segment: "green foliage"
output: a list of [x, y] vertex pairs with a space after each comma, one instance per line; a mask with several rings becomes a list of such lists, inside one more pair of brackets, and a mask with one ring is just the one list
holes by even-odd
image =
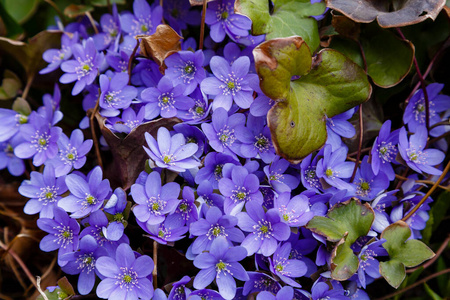
[[17, 23], [21, 24], [31, 18], [36, 11], [40, 0], [0, 0], [0, 1], [5, 9]]
[[[58, 285], [51, 293], [48, 289], [44, 292], [48, 299], [49, 300], [63, 300], [70, 299], [74, 294], [75, 296], [75, 292], [72, 286], [69, 282], [66, 277], [62, 277], [64, 278], [59, 279], [57, 283]], [[44, 297], [41, 295], [36, 298], [36, 300], [44, 300]]]
[[12, 72], [8, 70], [5, 70], [2, 83], [0, 87], [0, 100], [6, 100], [14, 98], [18, 93], [22, 86], [22, 84], [20, 80], [17, 76], [17, 75]]
[[429, 215], [429, 220], [427, 221], [427, 225], [423, 232], [423, 241], [427, 244], [430, 240], [432, 235], [437, 229], [446, 215], [448, 210], [450, 207], [450, 192], [446, 191], [446, 192], [441, 193], [431, 208]]
[[8, 11], [5, 8], [1, 0], [0, 3], [0, 35], [5, 36], [10, 38], [14, 38], [22, 34], [23, 33], [23, 29], [21, 27], [14, 18], [12, 18]]
[[392, 287], [398, 288], [404, 279], [405, 279], [406, 273], [405, 267], [414, 267], [431, 258], [435, 255], [432, 250], [421, 241], [412, 239], [408, 240], [411, 234], [409, 226], [404, 222], [400, 220], [387, 227], [382, 233], [381, 238], [387, 239], [383, 246], [389, 254], [390, 260], [384, 262], [380, 262], [380, 273]]
[[[276, 105], [270, 110], [267, 117], [271, 131], [273, 142], [278, 154], [294, 163], [321, 147], [325, 142], [327, 137], [326, 128], [326, 117], [332, 117], [366, 101], [369, 97], [372, 89], [364, 72], [360, 67], [344, 55], [332, 49], [322, 49], [313, 61], [308, 45], [299, 37], [292, 37], [269, 40], [255, 48], [254, 53], [256, 70], [261, 79], [260, 86], [267, 96], [277, 101]], [[291, 80], [293, 76], [299, 76], [299, 79]]]
[[315, 15], [319, 15], [323, 13], [325, 9], [324, 3], [319, 3], [311, 4], [309, 0], [273, 0], [273, 11], [271, 11], [267, 0], [236, 0], [235, 6], [238, 12], [248, 16], [253, 21], [252, 32], [255, 35], [266, 34], [266, 40], [297, 35], [303, 38], [303, 39], [313, 51], [319, 46], [319, 35], [317, 21], [309, 16]]
[[369, 204], [362, 204], [357, 200], [348, 200], [348, 201], [337, 204], [330, 209], [326, 217], [316, 216], [305, 226], [313, 232], [326, 237], [328, 241], [337, 243], [332, 253], [331, 263], [332, 267], [331, 274], [332, 278], [338, 280], [345, 280], [351, 277], [357, 271], [359, 264], [359, 260], [350, 247], [359, 237], [367, 235], [374, 220], [374, 213]]

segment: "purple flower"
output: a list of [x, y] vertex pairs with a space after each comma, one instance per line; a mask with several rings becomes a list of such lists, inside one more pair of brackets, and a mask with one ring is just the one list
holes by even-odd
[[332, 152], [332, 146], [327, 144], [324, 148], [324, 157], [318, 161], [316, 169], [316, 174], [318, 178], [322, 178], [326, 183], [339, 189], [345, 189], [349, 191], [353, 190], [353, 186], [343, 180], [343, 179], [351, 177], [354, 167], [354, 163], [345, 161], [347, 154], [347, 149], [344, 147], [339, 148], [334, 152]]
[[189, 169], [199, 166], [201, 164], [192, 156], [198, 151], [198, 145], [193, 143], [186, 143], [185, 136], [181, 133], [177, 133], [171, 137], [169, 131], [164, 127], [159, 127], [156, 141], [147, 131], [145, 134], [145, 138], [149, 148], [144, 147], [144, 149], [153, 161], [158, 167], [165, 168], [175, 172], [183, 172]]
[[240, 125], [245, 124], [245, 115], [238, 113], [234, 114], [229, 117], [227, 111], [222, 108], [217, 108], [212, 115], [212, 123], [204, 123], [201, 125], [202, 129], [209, 141], [211, 147], [218, 152], [228, 154], [238, 161], [236, 154], [240, 156], [240, 151], [241, 143], [236, 140], [236, 136], [235, 129]]
[[102, 116], [111, 117], [117, 116], [121, 113], [119, 109], [125, 109], [129, 107], [132, 100], [136, 97], [138, 92], [136, 88], [132, 86], [128, 86], [128, 82], [129, 76], [125, 73], [115, 73], [112, 78], [108, 78], [108, 76], [103, 74], [99, 77], [101, 93], [99, 101], [99, 105], [102, 109], [100, 112]]
[[258, 294], [256, 298], [256, 300], [277, 300], [294, 299], [294, 290], [291, 286], [286, 286], [281, 289], [278, 292], [275, 297], [272, 293], [271, 293], [267, 291], [263, 291]]
[[66, 253], [77, 251], [79, 240], [78, 236], [80, 229], [79, 223], [74, 219], [69, 217], [65, 211], [55, 206], [54, 213], [54, 218], [41, 218], [37, 220], [38, 227], [49, 234], [42, 239], [40, 243], [40, 249], [43, 251], [48, 252], [59, 249], [58, 256], [58, 264], [63, 267], [67, 262], [60, 259]]
[[223, 166], [227, 163], [232, 163], [238, 165], [239, 163], [232, 157], [228, 155], [214, 152], [209, 152], [206, 156], [204, 160], [204, 165], [197, 173], [195, 177], [195, 181], [198, 185], [204, 181], [208, 181], [211, 184], [212, 188], [217, 189], [219, 180], [223, 177], [222, 172]]
[[272, 107], [275, 103], [276, 102], [265, 95], [261, 93], [254, 99], [250, 107], [250, 112], [252, 116], [259, 117], [266, 116], [268, 112]]
[[357, 274], [359, 281], [361, 285], [365, 290], [366, 286], [366, 275], [372, 278], [377, 278], [381, 276], [379, 272], [379, 261], [374, 258], [380, 256], [387, 256], [388, 254], [386, 250], [381, 246], [385, 241], [383, 238], [382, 240], [376, 241], [364, 246], [358, 255], [359, 262], [359, 266]]
[[314, 212], [310, 211], [308, 198], [303, 195], [296, 195], [291, 200], [289, 192], [283, 192], [276, 197], [274, 201], [274, 207], [278, 212], [280, 216], [281, 221], [287, 224], [291, 227], [298, 227], [306, 225], [306, 223], [314, 217]]
[[99, 247], [104, 248], [107, 252], [109, 256], [114, 257], [115, 253], [118, 246], [123, 243], [130, 243], [128, 238], [124, 233], [119, 240], [115, 241], [106, 238], [104, 233], [109, 225], [109, 222], [105, 214], [102, 210], [97, 210], [89, 215], [89, 216], [86, 220], [89, 225], [81, 231], [80, 238], [81, 238], [87, 235], [94, 237]]
[[22, 175], [25, 171], [25, 165], [23, 160], [17, 157], [14, 153], [14, 148], [21, 143], [22, 143], [23, 139], [18, 135], [13, 137], [8, 141], [4, 142], [0, 142], [0, 170], [7, 168], [10, 174], [14, 176], [18, 176]]
[[54, 214], [54, 209], [58, 201], [63, 197], [59, 196], [63, 194], [67, 191], [67, 187], [65, 183], [65, 177], [55, 178], [55, 169], [51, 166], [46, 166], [42, 174], [38, 172], [31, 172], [30, 176], [30, 180], [24, 180], [19, 188], [19, 193], [24, 196], [30, 198], [24, 208], [24, 212], [27, 214], [35, 214], [39, 212], [41, 218], [53, 218]]
[[[409, 132], [416, 132], [419, 127], [426, 126], [426, 107], [424, 95], [422, 89], [419, 89], [413, 96], [408, 103], [403, 116], [403, 122], [408, 125]], [[450, 107], [450, 97], [446, 95], [439, 95], [445, 84], [433, 83], [426, 86], [429, 104], [429, 125], [431, 126], [441, 121], [439, 114], [440, 113], [449, 109]], [[444, 127], [440, 126], [430, 130], [430, 135], [437, 136], [445, 132]]]
[[326, 144], [332, 145], [332, 151], [336, 151], [342, 144], [342, 137], [348, 138], [352, 138], [355, 134], [355, 128], [350, 122], [346, 121], [351, 118], [357, 108], [353, 108], [343, 113], [327, 119], [326, 120], [327, 135], [327, 139]]
[[180, 186], [174, 182], [170, 182], [161, 187], [161, 178], [159, 172], [154, 171], [149, 174], [145, 182], [145, 186], [138, 184], [133, 184], [131, 188], [131, 194], [134, 200], [138, 204], [132, 209], [137, 219], [141, 222], [146, 222], [150, 225], [154, 225], [162, 223], [164, 221], [166, 214], [173, 213], [180, 202], [178, 198], [180, 191]]
[[330, 291], [330, 288], [328, 284], [324, 282], [318, 282], [313, 285], [311, 293], [311, 296], [313, 300], [331, 299], [336, 300], [348, 300], [348, 297], [344, 296], [343, 292], [342, 290], [332, 289]]
[[246, 203], [246, 212], [241, 212], [237, 214], [238, 221], [238, 225], [243, 231], [250, 232], [240, 245], [246, 248], [249, 256], [255, 253], [259, 253], [265, 256], [269, 256], [276, 252], [278, 241], [284, 241], [288, 239], [290, 235], [290, 229], [288, 225], [281, 222], [278, 213], [275, 209], [269, 209], [265, 214], [263, 207], [255, 201]]
[[399, 190], [394, 190], [384, 193], [383, 193], [378, 196], [371, 202], [371, 206], [374, 211], [375, 217], [374, 221], [372, 225], [372, 229], [377, 232], [382, 233], [385, 228], [391, 224], [389, 215], [386, 213], [386, 209], [392, 206], [392, 201], [396, 201], [398, 199], [394, 194]]
[[266, 163], [271, 163], [275, 158], [275, 151], [272, 143], [270, 131], [269, 127], [265, 125], [265, 118], [259, 118], [249, 115], [247, 121], [247, 127], [241, 126], [236, 130], [236, 136], [239, 141], [242, 142], [241, 151], [242, 155], [246, 158], [260, 158]]
[[301, 165], [300, 163], [301, 170], [300, 172], [302, 185], [308, 190], [318, 193], [322, 188], [320, 181], [316, 174], [317, 162], [321, 155], [317, 154], [312, 160], [312, 153], [302, 160]]
[[120, 23], [123, 31], [128, 33], [133, 36], [138, 35], [150, 35], [155, 33], [157, 26], [161, 24], [162, 18], [162, 6], [157, 6], [152, 10], [150, 6], [146, 0], [135, 0], [133, 4], [133, 10], [134, 14], [128, 13], [122, 14], [120, 17]]
[[68, 212], [72, 212], [71, 217], [74, 218], [81, 218], [101, 208], [105, 199], [111, 192], [110, 184], [108, 179], [101, 180], [103, 175], [101, 169], [98, 165], [88, 174], [87, 179], [75, 174], [68, 174], [65, 181], [68, 188], [71, 193], [70, 195], [62, 199], [58, 202], [58, 206]]
[[228, 215], [223, 215], [219, 208], [215, 207], [210, 207], [207, 211], [204, 220], [203, 218], [190, 224], [190, 233], [193, 235], [198, 237], [192, 244], [192, 251], [194, 254], [198, 254], [206, 250], [209, 250], [213, 241], [219, 237], [225, 237], [230, 247], [232, 246], [232, 242], [240, 243], [245, 238], [241, 230], [235, 227], [239, 221], [236, 217]]
[[28, 114], [24, 114], [23, 112], [17, 112], [13, 110], [9, 109], [0, 108], [0, 118], [2, 121], [0, 124], [0, 142], [6, 142], [18, 133], [21, 125], [28, 123], [29, 119]]
[[147, 103], [145, 106], [145, 119], [151, 120], [160, 115], [164, 118], [170, 118], [178, 115], [182, 115], [184, 110], [185, 112], [194, 105], [194, 101], [190, 97], [184, 96], [185, 85], [183, 84], [174, 85], [170, 79], [166, 75], [159, 80], [157, 87], [151, 87], [142, 91], [141, 95], [142, 101]]
[[259, 84], [259, 79], [257, 74], [248, 74], [250, 65], [250, 59], [246, 56], [240, 57], [231, 65], [222, 57], [218, 56], [214, 56], [210, 62], [211, 69], [215, 77], [208, 77], [201, 82], [201, 88], [204, 93], [215, 96], [213, 103], [213, 111], [221, 107], [228, 111], [229, 111], [234, 101], [240, 108], [248, 109], [253, 101], [253, 92]]
[[61, 49], [50, 49], [46, 50], [43, 54], [43, 58], [49, 65], [40, 71], [39, 74], [46, 74], [51, 72], [59, 68], [62, 62], [68, 60], [72, 55], [72, 51], [71, 47], [78, 42], [78, 32], [74, 32], [71, 37], [66, 33], [62, 34], [61, 39]]
[[224, 298], [216, 291], [208, 289], [203, 289], [199, 290], [196, 290], [189, 294], [189, 300], [206, 300], [204, 299], [213, 300], [224, 300]]
[[181, 201], [178, 205], [173, 215], [177, 217], [180, 221], [180, 227], [185, 225], [189, 226], [192, 222], [198, 221], [198, 215], [197, 208], [195, 204], [195, 197], [194, 192], [189, 186], [185, 186], [182, 191], [182, 197]]
[[109, 214], [113, 219], [106, 228], [102, 228], [103, 235], [109, 240], [113, 241], [117, 241], [123, 236], [124, 228], [127, 223], [125, 214], [124, 210], [126, 209], [127, 203], [127, 197], [125, 193], [122, 188], [119, 187], [115, 189], [113, 194], [105, 205], [104, 212]]
[[201, 203], [204, 203], [209, 207], [215, 206], [221, 209], [223, 208], [224, 198], [222, 195], [214, 193], [214, 189], [212, 184], [209, 181], [205, 180], [198, 185], [197, 190], [197, 194], [198, 196], [197, 201]]
[[201, 123], [203, 119], [205, 119], [209, 114], [210, 109], [211, 111], [211, 107], [209, 104], [207, 97], [202, 92], [198, 86], [190, 95], [190, 96], [195, 102], [194, 106], [193, 106], [186, 111], [183, 111], [178, 117], [187, 123], [192, 124], [196, 124]]
[[174, 242], [179, 240], [185, 237], [185, 233], [188, 231], [188, 227], [183, 225], [181, 221], [178, 216], [173, 214], [168, 216], [163, 222], [159, 224], [151, 225], [148, 223], [141, 222], [137, 220], [138, 224], [148, 233], [149, 233], [148, 237], [156, 241], [160, 244], [169, 244], [173, 245]]
[[86, 295], [91, 292], [92, 288], [94, 287], [96, 275], [95, 265], [96, 261], [99, 257], [107, 255], [107, 253], [105, 249], [98, 246], [96, 239], [89, 235], [80, 239], [80, 246], [78, 251], [67, 253], [62, 256], [62, 260], [67, 261], [67, 264], [61, 268], [66, 273], [72, 275], [80, 274], [79, 276], [77, 285], [78, 291], [81, 295]]
[[263, 197], [259, 189], [259, 180], [257, 176], [253, 174], [249, 174], [248, 170], [244, 167], [240, 166], [233, 166], [231, 173], [231, 178], [222, 178], [219, 182], [219, 189], [222, 195], [226, 197], [224, 203], [224, 213], [231, 215], [235, 215], [243, 209], [246, 202], [254, 202], [261, 206], [263, 202]]
[[120, 53], [110, 52], [107, 53], [105, 59], [109, 66], [114, 69], [114, 71], [118, 73], [123, 72], [127, 72], [128, 70], [128, 62], [130, 58], [126, 51], [120, 51]]
[[226, 34], [232, 38], [236, 36], [244, 37], [248, 35], [251, 28], [252, 23], [250, 19], [244, 15], [236, 14], [234, 11], [234, 0], [218, 0], [210, 3], [206, 12], [206, 16], [205, 23], [211, 26], [211, 30], [210, 35], [214, 42], [218, 43], [224, 40]]
[[29, 124], [20, 125], [20, 132], [25, 141], [15, 147], [14, 154], [18, 157], [24, 159], [33, 157], [33, 164], [36, 166], [40, 166], [48, 159], [55, 157], [58, 152], [57, 142], [62, 132], [62, 129], [58, 127], [53, 127], [41, 116], [37, 114], [31, 114], [29, 120]]
[[236, 293], [236, 283], [233, 277], [239, 280], [245, 281], [249, 279], [245, 269], [237, 262], [247, 257], [247, 252], [245, 248], [240, 246], [230, 248], [228, 243], [225, 237], [217, 237], [212, 243], [209, 253], [207, 252], [202, 253], [197, 256], [194, 261], [194, 265], [201, 270], [196, 276], [193, 284], [196, 289], [203, 289], [215, 279], [221, 296], [226, 299], [233, 299]]
[[362, 161], [360, 166], [357, 170], [353, 183], [356, 187], [356, 195], [359, 199], [369, 201], [374, 199], [379, 193], [383, 191], [389, 187], [389, 180], [384, 172], [379, 172], [378, 175], [374, 175], [371, 166], [368, 162], [368, 158], [369, 157], [365, 156]]
[[249, 295], [247, 294], [263, 291], [267, 291], [274, 294], [278, 292], [281, 288], [281, 285], [274, 279], [268, 275], [264, 273], [254, 272], [247, 272], [248, 276], [249, 276], [249, 280], [244, 283], [243, 292], [244, 295]]
[[396, 146], [398, 143], [398, 138], [399, 130], [396, 130], [390, 133], [391, 125], [391, 121], [387, 120], [382, 126], [379, 132], [378, 136], [375, 140], [371, 152], [371, 164], [374, 175], [378, 175], [380, 170], [384, 172], [388, 176], [389, 180], [394, 180], [395, 176], [395, 173], [391, 164], [390, 163], [394, 161], [397, 155], [398, 151]]
[[177, 282], [173, 282], [172, 288], [168, 297], [169, 300], [186, 300], [188, 295], [190, 295], [191, 291], [190, 289], [186, 288], [186, 284], [190, 281], [190, 277], [185, 275], [182, 279]]
[[163, 4], [164, 18], [169, 24], [173, 29], [179, 33], [183, 30], [187, 28], [187, 24], [192, 25], [199, 25], [201, 18], [200, 12], [197, 10], [190, 9], [191, 7], [188, 1], [169, 0], [165, 0]]
[[101, 16], [100, 23], [103, 32], [97, 34], [93, 37], [95, 45], [98, 50], [104, 50], [112, 44], [115, 45], [120, 37], [120, 22], [116, 4], [114, 2], [112, 8], [113, 15], [108, 14], [104, 14]]
[[437, 149], [424, 149], [427, 143], [428, 133], [424, 126], [420, 126], [416, 128], [416, 133], [412, 135], [408, 141], [406, 129], [402, 127], [399, 134], [399, 151], [401, 156], [408, 166], [415, 171], [421, 174], [424, 172], [433, 175], [440, 175], [442, 171], [432, 166], [440, 164], [445, 158], [445, 154]]
[[108, 256], [99, 257], [96, 262], [96, 267], [99, 273], [105, 277], [98, 286], [96, 292], [98, 297], [105, 299], [127, 299], [132, 300], [143, 299], [151, 299], [153, 295], [153, 289], [152, 282], [147, 278], [151, 273], [154, 267], [152, 259], [148, 255], [143, 255], [136, 258], [134, 253], [130, 246], [124, 243], [117, 248], [115, 259]]
[[104, 59], [103, 53], [97, 53], [93, 39], [91, 37], [85, 41], [84, 46], [75, 43], [72, 47], [73, 55], [75, 59], [66, 61], [61, 64], [61, 68], [65, 73], [60, 77], [60, 82], [66, 84], [76, 81], [76, 82], [72, 90], [72, 95], [78, 95], [84, 88], [92, 83], [97, 76], [98, 70]]
[[195, 157], [200, 158], [205, 150], [206, 140], [206, 138], [204, 134], [198, 127], [189, 125], [184, 123], [180, 123], [173, 126], [174, 131], [178, 133], [182, 133], [186, 139], [187, 143], [193, 143], [198, 145], [198, 149], [196, 153], [194, 155]]
[[130, 107], [124, 110], [123, 110], [121, 118], [109, 118], [107, 121], [111, 123], [106, 125], [113, 131], [128, 134], [138, 126], [143, 123], [145, 112], [145, 108], [143, 107], [140, 108], [137, 113], [136, 113], [132, 107]]
[[297, 287], [302, 287], [297, 282], [292, 279], [292, 277], [300, 277], [306, 274], [307, 270], [305, 263], [299, 260], [295, 259], [290, 259], [291, 249], [291, 243], [287, 242], [277, 248], [273, 255], [273, 260], [269, 256], [270, 268], [271, 272], [276, 275], [284, 282], [292, 286]]
[[298, 186], [300, 180], [296, 177], [292, 175], [284, 174], [290, 165], [290, 163], [284, 159], [280, 158], [279, 156], [275, 156], [272, 163], [264, 167], [264, 172], [268, 179], [269, 183], [273, 188], [276, 192], [280, 193], [285, 192], [289, 192], [294, 189]]
[[185, 96], [191, 94], [195, 89], [202, 81], [206, 76], [204, 68], [203, 69], [204, 57], [202, 50], [199, 50], [194, 53], [190, 51], [180, 51], [173, 54], [166, 58], [165, 61], [167, 68], [165, 71], [165, 76], [166, 76], [173, 81], [174, 85], [181, 84], [185, 85], [186, 89], [184, 92]]
[[91, 149], [94, 142], [90, 139], [84, 141], [84, 135], [80, 129], [75, 129], [72, 133], [70, 139], [64, 134], [61, 135], [58, 141], [59, 151], [59, 155], [48, 163], [51, 164], [55, 167], [55, 173], [57, 177], [62, 176], [67, 174], [74, 169], [79, 169], [84, 166], [86, 160], [86, 156]]

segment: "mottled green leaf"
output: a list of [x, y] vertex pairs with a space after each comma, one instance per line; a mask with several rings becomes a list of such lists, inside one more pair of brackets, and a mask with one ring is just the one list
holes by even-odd
[[38, 0], [0, 0], [6, 10], [16, 22], [21, 24], [28, 20], [35, 12], [37, 8], [40, 1]]
[[389, 284], [395, 288], [399, 286], [404, 279], [406, 274], [405, 267], [413, 267], [418, 265], [424, 261], [431, 258], [435, 255], [432, 250], [421, 241], [412, 239], [408, 240], [411, 234], [409, 226], [404, 222], [400, 220], [392, 224], [385, 229], [381, 235], [386, 241], [383, 246], [389, 254], [390, 260], [385, 262], [380, 262], [380, 274], [387, 280]]
[[264, 93], [269, 97], [277, 101], [276, 105], [270, 110], [267, 117], [272, 136], [272, 140], [279, 155], [293, 163], [298, 163], [301, 159], [322, 146], [325, 142], [327, 137], [326, 128], [326, 117], [332, 117], [366, 101], [369, 97], [372, 89], [364, 71], [347, 57], [332, 49], [324, 49], [312, 60], [309, 48], [301, 37], [290, 37], [266, 41], [254, 49], [255, 66], [258, 74], [261, 79], [260, 86]]
[[253, 21], [252, 32], [255, 35], [266, 34], [266, 40], [283, 37], [288, 37], [296, 35], [301, 36], [306, 42], [311, 49], [315, 50], [319, 45], [319, 37], [317, 21], [309, 16], [322, 14], [325, 10], [325, 6], [323, 2], [311, 4], [310, 0], [273, 0], [273, 8], [271, 11], [267, 0], [236, 0], [235, 7], [238, 12], [247, 16]]
[[404, 77], [408, 74], [412, 65], [414, 56], [414, 46], [411, 42], [401, 40], [395, 36], [392, 32], [380, 28], [372, 29], [376, 26], [370, 26], [371, 29], [365, 32], [364, 36], [361, 37], [361, 42], [365, 53], [367, 65], [367, 72], [375, 84], [381, 87], [387, 88], [395, 85], [402, 81]]
[[338, 242], [332, 253], [331, 262], [331, 277], [337, 280], [345, 280], [351, 277], [357, 270], [360, 262], [350, 247], [359, 237], [367, 235], [374, 220], [374, 213], [371, 207], [367, 203], [363, 204], [358, 200], [348, 200], [348, 201], [336, 204], [329, 211], [326, 217], [315, 216], [306, 226], [311, 231], [326, 237], [329, 242]]

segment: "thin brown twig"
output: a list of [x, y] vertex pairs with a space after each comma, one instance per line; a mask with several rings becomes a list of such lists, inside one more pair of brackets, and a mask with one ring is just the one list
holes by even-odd
[[360, 129], [359, 135], [359, 139], [358, 150], [355, 164], [352, 175], [350, 179], [350, 182], [353, 182], [354, 178], [355, 178], [357, 169], [360, 161], [362, 144], [363, 140], [363, 130], [364, 132], [363, 125], [363, 120], [362, 103], [359, 107], [359, 131]]
[[406, 273], [412, 273], [418, 269], [421, 268], [425, 269], [432, 265], [440, 256], [443, 252], [448, 246], [448, 244], [450, 241], [450, 235], [447, 236], [447, 237], [436, 252], [434, 257], [421, 266], [420, 266], [406, 270]]
[[27, 82], [23, 92], [22, 94], [22, 98], [26, 100], [28, 94], [31, 87], [32, 83], [34, 79], [35, 74], [33, 74], [27, 78]]
[[435, 183], [430, 189], [424, 196], [421, 200], [406, 216], [402, 218], [402, 221], [406, 222], [421, 206], [430, 196], [438, 186], [439, 184], [444, 178], [450, 169], [450, 161], [449, 161], [446, 166], [442, 173], [438, 179]]
[[403, 289], [390, 294], [374, 300], [386, 300], [401, 294], [422, 284], [434, 278], [450, 272], [450, 268], [449, 268], [433, 274], [427, 277], [408, 286]]
[[[371, 151], [372, 147], [366, 147], [368, 148], [364, 148], [360, 150], [361, 154], [367, 152]], [[347, 155], [351, 157], [357, 155], [358, 151], [354, 151], [356, 152], [353, 152]]]
[[95, 116], [99, 108], [100, 94], [101, 96], [100, 88], [98, 92], [99, 95], [95, 106], [89, 119], [90, 119], [90, 125], [92, 137], [96, 154], [98, 164], [103, 170], [103, 167], [100, 149], [98, 140], [95, 132], [94, 121]]
[[155, 241], [153, 241], [153, 255], [154, 267], [152, 273], [153, 280], [153, 284], [155, 291], [157, 288], [157, 261], [158, 243]]
[[31, 282], [36, 288], [37, 289], [38, 288], [37, 285], [35, 278], [31, 273], [25, 264], [22, 260], [12, 249], [8, 249], [8, 247], [0, 241], [0, 247], [2, 248], [10, 254], [20, 266], [23, 270]]
[[95, 23], [95, 21], [90, 13], [91, 12], [85, 12], [85, 14], [88, 18], [94, 30], [95, 34], [98, 34], [99, 32], [97, 27]]
[[199, 50], [202, 50], [203, 48], [204, 37], [205, 25], [205, 20], [207, 4], [207, 0], [203, 0], [202, 17], [201, 22], [200, 35], [199, 46]]
[[132, 62], [136, 53], [140, 43], [139, 39], [137, 39], [137, 41], [136, 45], [133, 50], [132, 54], [131, 54], [129, 59], [127, 68], [129, 77], [128, 85], [132, 84], [131, 83], [131, 70]]

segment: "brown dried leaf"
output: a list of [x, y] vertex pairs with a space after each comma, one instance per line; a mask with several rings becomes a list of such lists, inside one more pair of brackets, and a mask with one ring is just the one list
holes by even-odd
[[70, 18], [74, 18], [79, 16], [83, 16], [86, 12], [90, 12], [93, 11], [94, 8], [91, 6], [85, 5], [81, 5], [71, 4], [65, 8], [64, 11], [64, 15], [68, 16]]
[[[110, 148], [113, 157], [113, 161], [109, 166], [105, 167], [105, 173], [107, 178], [111, 181], [113, 186], [120, 186], [124, 189], [128, 189], [135, 181], [138, 176], [145, 168], [145, 162], [148, 156], [142, 147], [146, 144], [144, 133], [148, 132], [156, 138], [157, 130], [162, 126], [170, 128], [182, 121], [176, 118], [161, 119], [144, 123], [140, 125], [130, 132], [125, 138], [121, 139], [105, 126], [105, 118], [98, 113], [95, 116], [100, 127], [101, 132]], [[113, 182], [113, 180], [117, 180], [118, 178], [119, 182]]]
[[332, 9], [340, 12], [349, 18], [359, 23], [369, 23], [376, 19], [381, 27], [388, 28], [406, 26], [422, 22], [428, 18], [435, 19], [445, 4], [445, 0], [393, 0], [389, 1], [371, 0], [327, 0], [327, 6]]
[[[191, 6], [198, 6], [203, 5], [203, 1], [205, 0], [189, 0]], [[207, 0], [207, 2], [211, 2], [215, 0]]]
[[181, 50], [181, 45], [180, 40], [182, 37], [174, 30], [168, 25], [162, 24], [157, 27], [155, 34], [149, 35], [138, 35], [134, 37], [137, 39], [141, 39], [140, 46], [141, 51], [141, 55], [146, 57], [151, 58], [161, 66], [162, 66], [166, 57], [173, 53]]
[[339, 15], [335, 15], [333, 14], [332, 20], [332, 24], [335, 30], [341, 35], [347, 38], [355, 40], [358, 40], [360, 33], [360, 24], [353, 21], [345, 16]]

